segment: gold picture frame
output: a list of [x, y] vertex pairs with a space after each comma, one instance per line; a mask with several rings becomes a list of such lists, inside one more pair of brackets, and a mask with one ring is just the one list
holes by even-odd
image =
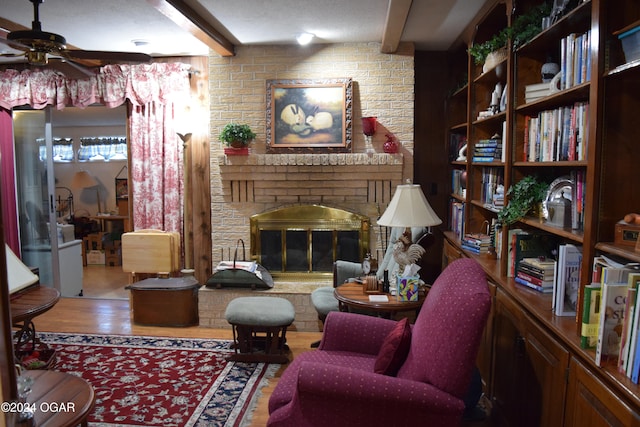
[[351, 152], [352, 132], [352, 104], [353, 94], [351, 77], [328, 79], [267, 80], [266, 144], [268, 153], [316, 153]]

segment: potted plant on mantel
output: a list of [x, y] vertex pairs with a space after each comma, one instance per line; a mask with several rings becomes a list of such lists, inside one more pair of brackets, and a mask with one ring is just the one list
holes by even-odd
[[224, 126], [218, 138], [227, 146], [224, 150], [225, 154], [232, 155], [248, 155], [248, 147], [256, 136], [256, 135], [247, 124], [229, 123]]

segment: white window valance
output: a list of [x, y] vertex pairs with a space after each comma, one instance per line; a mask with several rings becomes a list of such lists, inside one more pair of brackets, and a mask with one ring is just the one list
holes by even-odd
[[154, 63], [150, 64], [120, 65], [108, 65], [100, 68], [96, 76], [83, 79], [73, 80], [54, 70], [44, 68], [40, 70], [24, 70], [20, 71], [11, 69], [0, 72], [0, 106], [9, 109], [17, 106], [28, 105], [39, 110], [50, 104], [59, 110], [67, 106], [73, 106], [83, 108], [95, 103], [101, 103], [109, 107], [115, 107], [124, 103], [127, 98], [133, 105], [147, 105], [153, 102], [165, 105], [172, 103], [179, 103], [189, 97], [188, 65], [180, 63]]

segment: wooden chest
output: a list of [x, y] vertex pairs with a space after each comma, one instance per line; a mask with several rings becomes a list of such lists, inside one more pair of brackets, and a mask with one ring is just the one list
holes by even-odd
[[149, 278], [132, 284], [127, 287], [130, 291], [130, 300], [134, 323], [143, 325], [164, 326], [189, 326], [198, 325], [199, 321], [198, 314], [198, 293], [200, 285], [194, 277], [182, 277], [180, 278]]

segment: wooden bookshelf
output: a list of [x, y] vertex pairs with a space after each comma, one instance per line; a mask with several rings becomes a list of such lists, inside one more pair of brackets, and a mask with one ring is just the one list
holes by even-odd
[[[445, 232], [444, 264], [459, 256], [473, 257], [484, 267], [496, 295], [493, 313], [488, 326], [479, 361], [487, 395], [491, 397], [498, 425], [539, 425], [552, 426], [593, 425], [640, 425], [640, 387], [613, 368], [595, 366], [593, 351], [580, 348], [580, 330], [582, 306], [582, 289], [590, 282], [593, 257], [603, 253], [614, 254], [640, 263], [640, 253], [613, 245], [614, 224], [627, 213], [640, 211], [640, 190], [635, 185], [640, 157], [637, 140], [637, 113], [640, 109], [640, 61], [626, 63], [620, 42], [613, 33], [640, 19], [640, 3], [635, 0], [588, 0], [570, 2], [570, 8], [552, 25], [516, 50], [511, 49], [507, 58], [490, 70], [484, 70], [469, 57], [465, 65], [470, 84], [451, 95], [460, 101], [447, 103], [447, 145], [452, 135], [464, 134], [468, 141], [467, 161], [449, 161], [449, 170], [465, 170], [468, 182], [466, 195], [451, 194], [451, 202], [464, 206], [464, 232], [477, 232], [497, 217], [496, 209], [487, 209], [481, 199], [483, 167], [502, 170], [505, 190], [525, 176], [535, 175], [549, 182], [563, 176], [583, 178], [580, 227], [558, 228], [539, 218], [524, 218], [512, 227], [550, 233], [563, 242], [582, 246], [581, 286], [576, 317], [557, 317], [551, 311], [551, 297], [518, 285], [506, 275], [507, 262], [505, 255], [497, 259], [464, 251], [455, 233]], [[555, 158], [530, 161], [525, 150], [527, 118], [571, 107], [577, 103], [586, 104], [582, 158], [561, 158], [559, 146]], [[589, 41], [582, 44], [584, 65], [577, 67], [584, 76], [540, 99], [526, 103], [524, 87], [541, 82], [540, 69], [551, 55], [561, 62], [563, 44], [574, 38], [587, 33]], [[475, 34], [468, 44], [484, 42], [542, 0], [497, 0], [476, 21]], [[503, 135], [505, 162], [475, 163], [471, 161], [474, 144], [495, 134]], [[506, 86], [507, 107], [486, 118], [479, 113], [488, 109], [497, 82]], [[507, 233], [503, 231], [501, 245], [507, 247]], [[466, 118], [461, 118], [461, 106], [466, 106]]]

